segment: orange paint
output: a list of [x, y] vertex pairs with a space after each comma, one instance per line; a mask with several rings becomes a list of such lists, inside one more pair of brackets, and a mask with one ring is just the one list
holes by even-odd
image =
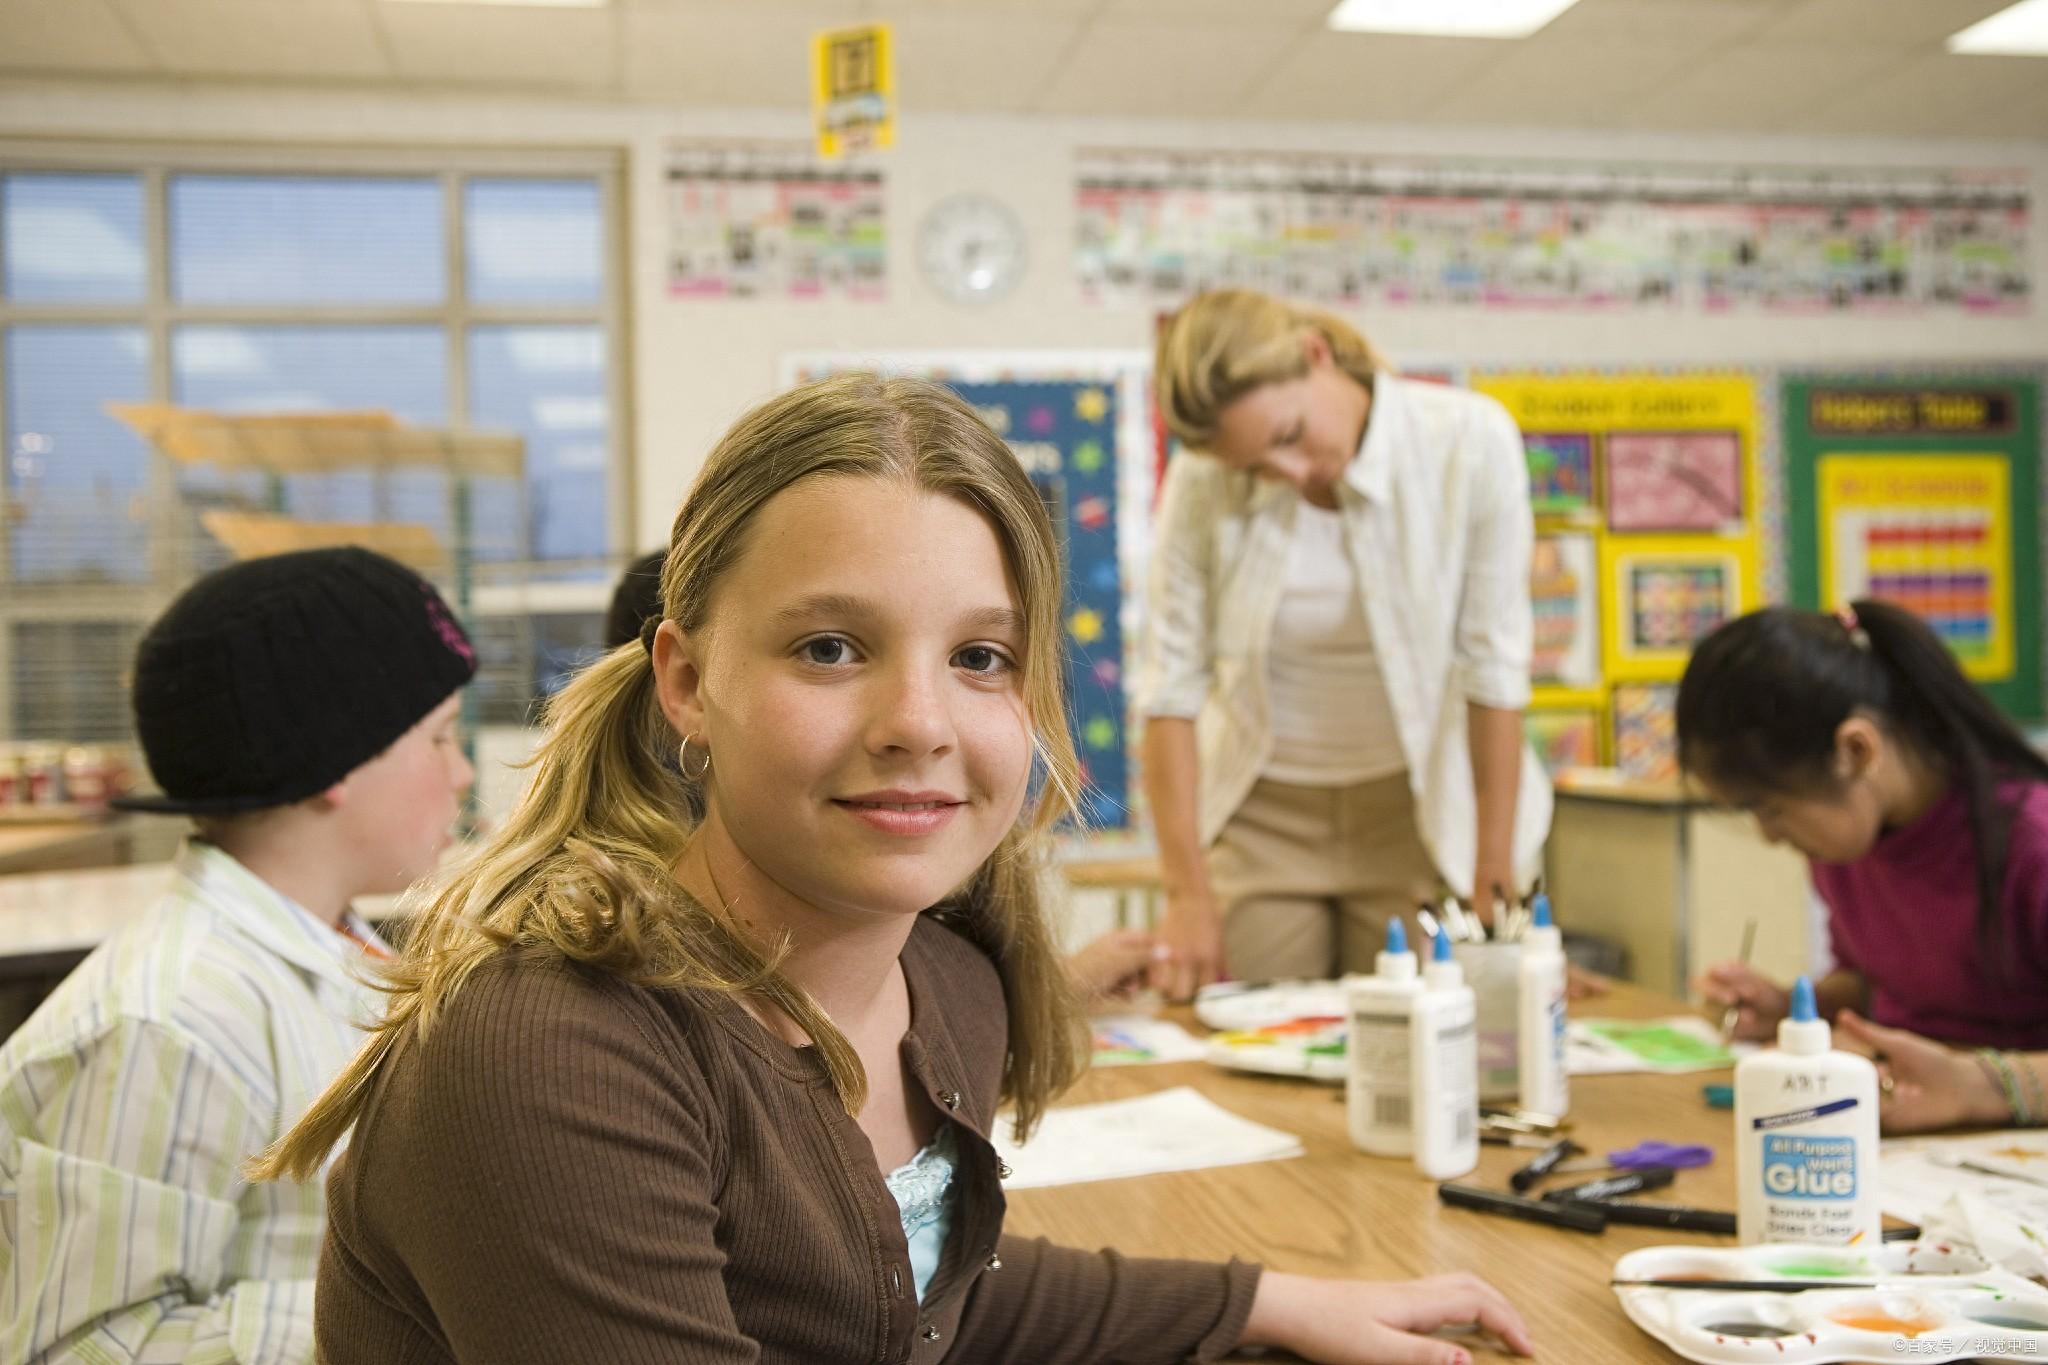
[[1831, 1316], [1831, 1320], [1851, 1328], [1877, 1333], [1915, 1338], [1922, 1334], [1938, 1330], [1942, 1325], [1942, 1321], [1922, 1318], [1901, 1318], [1875, 1310], [1860, 1311], [1848, 1310]]

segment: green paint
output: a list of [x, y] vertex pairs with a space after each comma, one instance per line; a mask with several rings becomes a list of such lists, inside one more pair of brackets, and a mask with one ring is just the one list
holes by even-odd
[[1847, 1265], [1840, 1263], [1788, 1261], [1773, 1264], [1774, 1273], [1789, 1278], [1846, 1278], [1868, 1274], [1868, 1267], [1860, 1265]]

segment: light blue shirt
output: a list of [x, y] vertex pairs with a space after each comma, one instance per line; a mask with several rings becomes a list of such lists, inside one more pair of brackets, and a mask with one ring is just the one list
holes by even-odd
[[907, 1163], [884, 1177], [888, 1188], [898, 1204], [918, 1299], [921, 1304], [941, 1260], [952, 1217], [952, 1185], [955, 1173], [955, 1144], [951, 1123], [942, 1123], [934, 1138]]

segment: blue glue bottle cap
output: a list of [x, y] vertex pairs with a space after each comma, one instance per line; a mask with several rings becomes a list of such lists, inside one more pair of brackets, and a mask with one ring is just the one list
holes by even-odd
[[1809, 977], [1801, 975], [1796, 981], [1791, 992], [1789, 1013], [1778, 1025], [1778, 1044], [1781, 1052], [1800, 1055], [1814, 1055], [1828, 1051], [1831, 1046], [1831, 1030], [1829, 1024], [1818, 1017], [1814, 991]]
[[1385, 951], [1392, 953], [1405, 953], [1409, 951], [1403, 921], [1397, 917], [1390, 920], [1386, 935]]
[[1546, 893], [1538, 893], [1531, 899], [1532, 928], [1549, 928], [1553, 926], [1551, 903]]
[[1454, 961], [1451, 944], [1448, 934], [1438, 933], [1432, 937], [1432, 961], [1438, 963], [1445, 963]]

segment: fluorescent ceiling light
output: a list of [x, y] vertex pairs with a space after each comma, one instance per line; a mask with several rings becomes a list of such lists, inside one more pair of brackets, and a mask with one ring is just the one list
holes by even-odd
[[610, 0], [387, 0], [388, 3], [416, 3], [484, 5], [514, 7], [545, 8], [602, 8], [609, 4]]
[[1333, 30], [1483, 38], [1519, 38], [1535, 33], [1571, 6], [1576, 0], [1340, 0], [1328, 17], [1327, 26]]
[[2048, 0], [2021, 0], [1949, 37], [1946, 46], [1950, 53], [2048, 56]]

